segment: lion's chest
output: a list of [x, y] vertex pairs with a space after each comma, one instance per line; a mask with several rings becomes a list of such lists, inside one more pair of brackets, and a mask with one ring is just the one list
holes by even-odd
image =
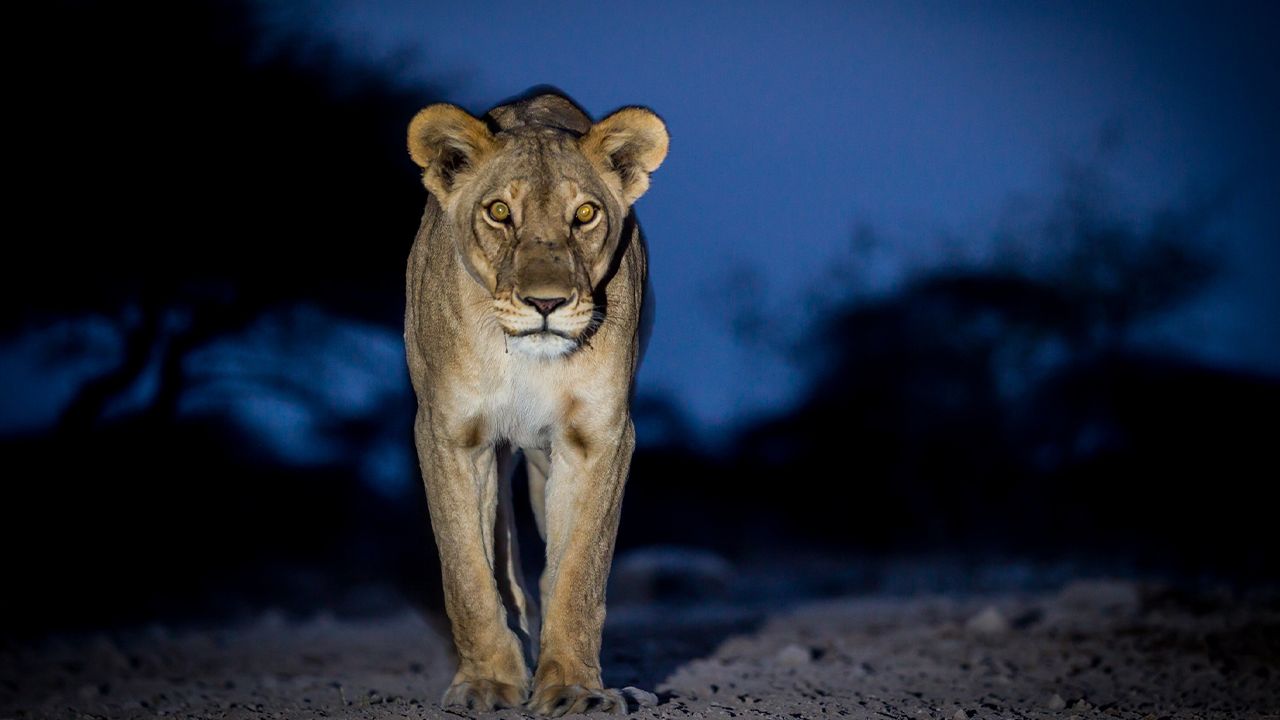
[[518, 447], [550, 447], [553, 432], [562, 419], [567, 402], [565, 387], [556, 361], [533, 360], [527, 363], [518, 359], [509, 363], [486, 384], [490, 387], [483, 400], [484, 412], [493, 441], [506, 441]]

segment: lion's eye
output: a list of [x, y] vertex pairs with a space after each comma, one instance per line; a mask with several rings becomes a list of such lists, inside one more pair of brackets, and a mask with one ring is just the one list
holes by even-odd
[[582, 224], [585, 224], [589, 222], [595, 217], [596, 211], [595, 207], [589, 203], [585, 203], [578, 207], [575, 213], [575, 217], [578, 222]]
[[506, 222], [510, 217], [510, 209], [508, 205], [501, 201], [492, 202], [488, 207], [488, 213], [490, 218], [498, 222]]

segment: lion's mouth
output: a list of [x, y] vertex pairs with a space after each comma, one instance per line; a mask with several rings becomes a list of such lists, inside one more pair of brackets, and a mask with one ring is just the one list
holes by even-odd
[[550, 328], [545, 318], [542, 327], [528, 330], [513, 332], [509, 332], [508, 335], [515, 338], [542, 335], [556, 336], [568, 340], [573, 341], [577, 339], [568, 333]]

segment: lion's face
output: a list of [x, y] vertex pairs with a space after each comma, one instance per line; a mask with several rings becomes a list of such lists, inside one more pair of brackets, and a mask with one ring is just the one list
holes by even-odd
[[484, 123], [452, 105], [433, 105], [418, 113], [409, 129], [410, 154], [424, 169], [424, 183], [440, 202], [465, 268], [492, 295], [492, 316], [507, 336], [510, 349], [537, 356], [554, 357], [571, 353], [587, 339], [604, 316], [596, 298], [616, 253], [629, 207], [648, 187], [648, 175], [665, 157], [668, 136], [661, 121], [647, 109], [627, 108], [605, 119], [582, 135], [554, 127], [527, 124], [492, 134]]
[[493, 315], [509, 339], [509, 347], [536, 355], [557, 356], [571, 351], [586, 337], [598, 320], [593, 293], [607, 272], [618, 243], [626, 209], [613, 197], [571, 136], [551, 129], [501, 134], [494, 154], [479, 168], [447, 212], [458, 232], [456, 236], [469, 270], [493, 295]]

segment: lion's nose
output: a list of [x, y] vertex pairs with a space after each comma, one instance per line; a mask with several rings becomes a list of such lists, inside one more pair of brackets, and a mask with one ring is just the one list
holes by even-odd
[[521, 297], [522, 301], [532, 306], [544, 317], [549, 315], [556, 309], [567, 302], [567, 298], [562, 297], [552, 298]]

